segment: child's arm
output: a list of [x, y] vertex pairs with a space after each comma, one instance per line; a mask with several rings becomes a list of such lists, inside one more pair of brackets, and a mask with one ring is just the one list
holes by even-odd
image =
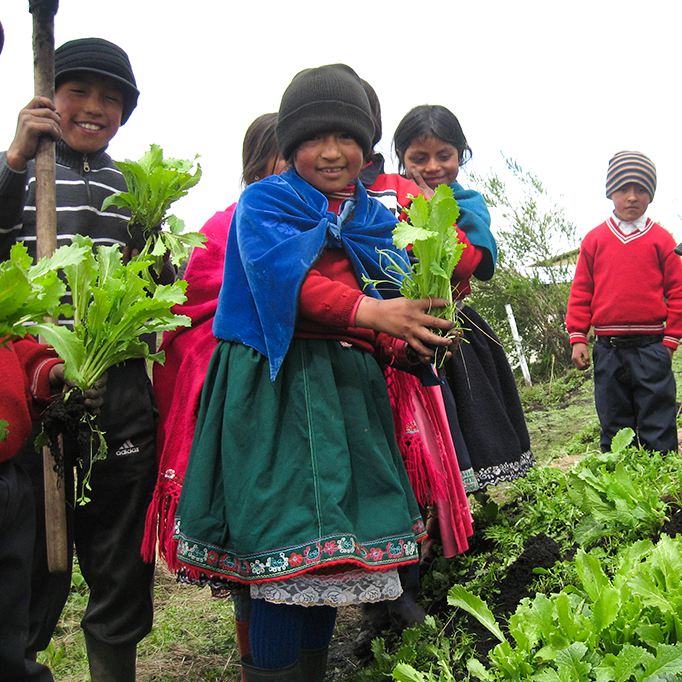
[[19, 113], [17, 128], [14, 139], [6, 154], [8, 167], [17, 172], [25, 171], [27, 162], [35, 157], [40, 138], [46, 135], [56, 141], [61, 138], [60, 121], [60, 115], [56, 112], [54, 103], [46, 97], [36, 97]]
[[15, 242], [16, 229], [21, 225], [25, 199], [26, 177], [26, 163], [35, 156], [40, 136], [45, 134], [55, 139], [60, 138], [59, 118], [51, 101], [47, 98], [37, 97], [20, 113], [15, 137], [8, 151], [0, 155], [0, 259], [8, 259], [9, 251]]
[[569, 295], [566, 319], [566, 326], [569, 336], [569, 340], [572, 346], [579, 344], [587, 345], [587, 335], [591, 326], [592, 308], [592, 302], [594, 291], [594, 281], [592, 276], [594, 260], [591, 250], [588, 246], [586, 238], [582, 243], [574, 276]]

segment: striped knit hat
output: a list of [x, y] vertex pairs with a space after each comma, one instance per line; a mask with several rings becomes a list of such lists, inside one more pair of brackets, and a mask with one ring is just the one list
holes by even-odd
[[84, 72], [93, 73], [113, 79], [121, 86], [124, 101], [121, 121], [121, 125], [125, 124], [137, 104], [139, 93], [127, 53], [117, 45], [106, 40], [98, 38], [85, 38], [70, 41], [63, 44], [55, 52], [55, 81], [56, 87], [69, 76], [78, 72]]
[[639, 152], [621, 151], [614, 155], [609, 163], [606, 182], [606, 195], [609, 199], [613, 193], [629, 183], [637, 183], [646, 189], [653, 201], [656, 187], [656, 167], [648, 157]]

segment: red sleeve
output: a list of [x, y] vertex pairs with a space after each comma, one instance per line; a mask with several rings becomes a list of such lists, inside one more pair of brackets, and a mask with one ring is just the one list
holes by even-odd
[[668, 231], [664, 230], [664, 236], [662, 253], [663, 257], [662, 265], [664, 294], [667, 311], [666, 324], [663, 344], [675, 350], [678, 346], [682, 335], [682, 259], [673, 250], [677, 244]]
[[471, 244], [465, 233], [458, 227], [456, 227], [458, 236], [460, 243], [465, 244], [461, 257], [453, 273], [453, 280], [461, 281], [470, 279], [483, 258], [484, 248]]
[[566, 325], [571, 345], [578, 343], [587, 343], [587, 335], [591, 326], [592, 312], [592, 302], [594, 291], [593, 269], [594, 261], [594, 255], [589, 246], [591, 242], [588, 235], [581, 244], [579, 256], [573, 281], [571, 286], [567, 308]]
[[352, 316], [358, 299], [364, 295], [361, 291], [346, 284], [329, 278], [313, 268], [309, 272], [302, 285], [299, 297], [299, 315], [304, 318], [315, 321], [325, 326], [346, 329], [350, 326]]
[[398, 339], [382, 332], [377, 334], [376, 343], [376, 358], [379, 363], [383, 365], [394, 366], [398, 368], [407, 370], [414, 364], [420, 364], [419, 361], [411, 363], [407, 355], [408, 344], [404, 340]]
[[52, 399], [52, 393], [49, 383], [49, 372], [54, 365], [62, 363], [52, 348], [38, 343], [31, 336], [15, 341], [13, 345], [19, 361], [28, 379], [30, 392], [34, 400], [41, 404], [32, 406], [32, 417], [38, 420], [43, 409]]
[[0, 392], [0, 418], [8, 422], [6, 440], [0, 443], [0, 462], [10, 460], [22, 446], [31, 433], [31, 419], [39, 419], [40, 412], [34, 401], [35, 392], [45, 392], [49, 400], [49, 369], [60, 360], [55, 359], [54, 352], [30, 338], [8, 342], [4, 346], [0, 346], [0, 384], [3, 388]]

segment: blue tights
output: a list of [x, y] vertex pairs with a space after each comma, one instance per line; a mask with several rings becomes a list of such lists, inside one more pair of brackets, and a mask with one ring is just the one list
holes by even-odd
[[317, 606], [305, 607], [296, 605], [276, 604], [260, 599], [254, 599], [252, 603], [250, 634], [252, 653], [256, 667], [264, 669], [278, 669], [287, 667], [297, 662], [301, 650], [313, 650], [328, 646], [331, 640], [336, 620], [336, 608], [328, 606]]

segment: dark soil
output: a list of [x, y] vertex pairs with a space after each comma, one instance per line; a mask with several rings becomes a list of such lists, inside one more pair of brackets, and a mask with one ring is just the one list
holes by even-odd
[[678, 508], [675, 512], [671, 514], [670, 518], [664, 525], [661, 532], [673, 537], [682, 534], [682, 509]]
[[59, 395], [45, 411], [42, 420], [43, 432], [47, 435], [49, 447], [55, 462], [58, 476], [63, 476], [64, 470], [64, 458], [63, 449], [60, 443], [60, 435], [68, 444], [75, 443], [77, 450], [77, 458], [81, 460], [89, 454], [92, 431], [86, 418], [88, 414], [84, 405], [84, 394], [78, 389], [72, 389], [69, 393]]
[[[535, 593], [528, 588], [536, 578], [535, 568], [549, 569], [562, 558], [558, 544], [543, 532], [527, 540], [521, 555], [509, 565], [490, 593], [489, 602], [498, 622], [505, 620], [507, 616], [515, 611], [518, 604], [525, 597], [532, 597]], [[334, 682], [342, 682], [355, 679], [358, 671], [373, 662], [366, 649], [359, 658], [358, 639], [361, 632], [361, 613], [358, 607], [339, 609], [339, 617], [334, 637], [331, 644], [327, 680]], [[482, 658], [498, 643], [497, 639], [473, 617], [463, 614], [461, 622], [475, 639], [474, 647]], [[495, 546], [490, 541], [474, 537], [467, 553], [476, 552], [487, 554], [489, 563], [495, 559], [491, 552]], [[430, 605], [429, 612], [440, 617], [446, 622], [452, 614], [452, 609], [444, 597]], [[388, 650], [400, 643], [397, 631], [385, 630], [379, 634], [385, 638]]]

